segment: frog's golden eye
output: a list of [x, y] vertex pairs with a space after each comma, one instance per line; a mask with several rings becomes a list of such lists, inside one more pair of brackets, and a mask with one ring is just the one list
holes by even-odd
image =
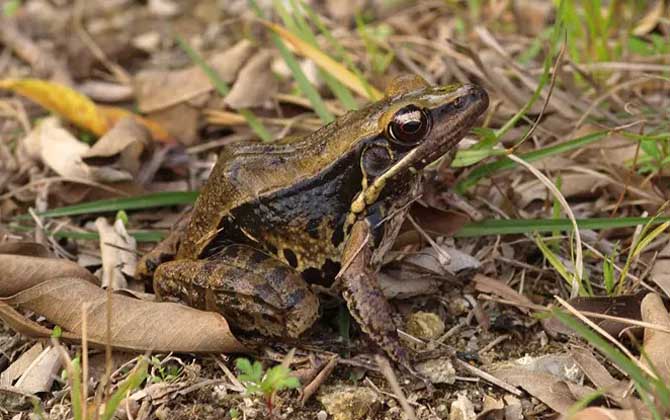
[[430, 119], [426, 112], [414, 105], [408, 105], [397, 112], [393, 117], [387, 128], [388, 136], [391, 140], [406, 146], [414, 145], [423, 139], [430, 129]]

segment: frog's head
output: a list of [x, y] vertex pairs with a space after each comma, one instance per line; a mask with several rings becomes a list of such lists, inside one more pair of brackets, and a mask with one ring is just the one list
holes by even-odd
[[386, 91], [387, 97], [378, 103], [376, 111], [377, 132], [381, 133], [366, 143], [361, 153], [360, 162], [364, 180], [364, 191], [352, 208], [355, 212], [376, 201], [381, 191], [389, 181], [406, 178], [408, 173], [415, 173], [440, 157], [453, 148], [471, 128], [488, 107], [488, 96], [485, 90], [475, 84], [430, 87], [422, 78], [397, 78]]

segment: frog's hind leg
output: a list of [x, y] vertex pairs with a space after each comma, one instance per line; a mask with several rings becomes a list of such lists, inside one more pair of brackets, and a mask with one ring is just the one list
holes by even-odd
[[243, 330], [256, 331], [265, 335], [297, 337], [314, 323], [318, 315], [319, 302], [317, 297], [298, 272], [280, 261], [261, 251], [245, 245], [230, 245], [204, 260], [179, 260], [166, 263], [157, 268], [154, 278], [154, 288], [158, 296], [163, 299], [175, 298], [197, 308], [221, 312], [231, 324]]

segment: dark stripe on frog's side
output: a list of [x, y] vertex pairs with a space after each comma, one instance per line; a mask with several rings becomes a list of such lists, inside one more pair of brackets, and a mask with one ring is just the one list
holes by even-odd
[[[361, 174], [358, 149], [354, 149], [336, 161], [317, 176], [298, 182], [292, 187], [266, 194], [232, 209], [229, 216], [223, 219], [219, 227], [219, 233], [203, 252], [205, 257], [225, 244], [235, 243], [248, 244], [262, 248], [284, 258], [283, 249], [291, 257], [283, 259], [292, 260], [293, 255], [300, 261], [302, 256], [298, 250], [308, 241], [318, 245], [318, 249], [309, 250], [305, 253], [322, 253], [326, 257], [337, 258], [337, 249], [345, 238], [343, 227], [350, 204], [361, 188]], [[323, 232], [325, 222], [328, 232]], [[302, 266], [304, 270], [310, 266]]]

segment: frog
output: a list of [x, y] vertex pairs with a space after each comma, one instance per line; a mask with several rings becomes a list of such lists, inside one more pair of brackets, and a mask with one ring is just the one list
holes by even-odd
[[384, 97], [357, 110], [350, 111], [306, 136], [273, 143], [238, 144], [224, 147], [192, 209], [162, 242], [139, 261], [137, 276], [151, 280], [158, 299], [179, 301], [199, 309], [218, 311], [235, 329], [268, 337], [298, 338], [319, 319], [320, 303], [313, 284], [327, 285], [342, 296], [353, 318], [366, 336], [394, 361], [405, 367], [411, 367], [407, 351], [400, 340], [395, 323], [395, 310], [382, 293], [377, 276], [385, 255], [391, 248], [412, 202], [421, 196], [424, 168], [451, 152], [485, 112], [489, 101], [487, 91], [476, 84], [454, 84], [434, 87], [420, 77], [403, 75], [394, 79], [386, 89]]

